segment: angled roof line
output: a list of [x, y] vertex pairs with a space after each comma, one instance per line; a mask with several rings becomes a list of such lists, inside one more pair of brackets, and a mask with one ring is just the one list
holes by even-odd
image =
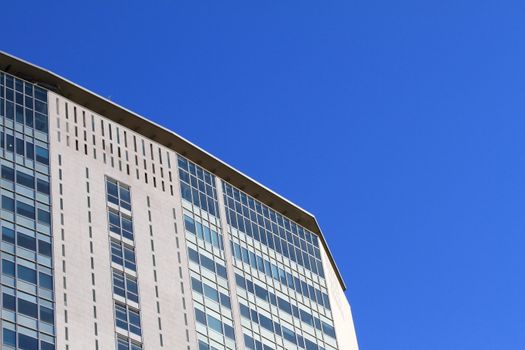
[[145, 136], [162, 145], [175, 151], [259, 200], [273, 209], [288, 217], [319, 236], [337, 276], [343, 290], [346, 290], [346, 286], [315, 216], [287, 199], [191, 142], [172, 131], [152, 121], [58, 75], [48, 70], [11, 55], [0, 50], [0, 70], [19, 77], [62, 95], [72, 101]]

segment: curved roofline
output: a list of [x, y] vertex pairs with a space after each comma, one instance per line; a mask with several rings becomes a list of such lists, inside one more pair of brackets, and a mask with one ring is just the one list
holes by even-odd
[[319, 236], [343, 290], [346, 290], [346, 286], [315, 216], [304, 209], [265, 186], [176, 133], [150, 120], [64, 78], [48, 70], [11, 55], [0, 50], [0, 70], [34, 83], [65, 97], [78, 104], [151, 139], [156, 142], [165, 146], [182, 155], [238, 188], [249, 194], [275, 210], [295, 221]]

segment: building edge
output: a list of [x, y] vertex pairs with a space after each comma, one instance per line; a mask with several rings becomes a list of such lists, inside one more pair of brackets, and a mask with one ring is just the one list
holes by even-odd
[[346, 291], [346, 285], [315, 216], [309, 212], [265, 186], [176, 133], [148, 119], [50, 71], [0, 50], [0, 70], [19, 77], [61, 95], [134, 131], [182, 155], [233, 185], [246, 192], [270, 207], [300, 224], [318, 236], [327, 254], [328, 260], [334, 271], [342, 291]]

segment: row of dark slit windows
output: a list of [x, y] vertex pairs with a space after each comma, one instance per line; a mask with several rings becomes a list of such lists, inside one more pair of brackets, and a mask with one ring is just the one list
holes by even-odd
[[1, 178], [8, 181], [22, 185], [31, 189], [46, 195], [50, 195], [50, 187], [49, 182], [39, 178], [36, 178], [36, 182], [34, 176], [25, 173], [21, 171], [16, 171], [12, 168], [6, 165], [2, 165], [0, 169]]
[[49, 152], [46, 148], [35, 145], [29, 141], [25, 141], [22, 139], [9, 134], [9, 133], [0, 132], [0, 149], [4, 149], [9, 152], [13, 152], [28, 159], [32, 160], [36, 160], [37, 162], [47, 166], [49, 165]]
[[47, 91], [29, 83], [25, 83], [19, 79], [15, 79], [11, 76], [5, 74], [5, 85], [3, 80], [4, 75], [0, 73], [0, 117], [5, 116], [7, 119], [14, 120], [19, 123], [35, 129], [44, 133], [48, 133], [47, 102]]

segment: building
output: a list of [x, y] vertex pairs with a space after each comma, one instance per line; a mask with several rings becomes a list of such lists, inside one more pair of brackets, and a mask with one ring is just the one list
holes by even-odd
[[358, 349], [349, 303], [344, 294], [345, 286], [314, 216], [174, 133], [55, 74], [4, 53], [0, 53], [0, 79], [1, 251], [2, 267], [1, 284], [2, 302], [1, 307], [2, 349], [72, 349], [259, 349]]

